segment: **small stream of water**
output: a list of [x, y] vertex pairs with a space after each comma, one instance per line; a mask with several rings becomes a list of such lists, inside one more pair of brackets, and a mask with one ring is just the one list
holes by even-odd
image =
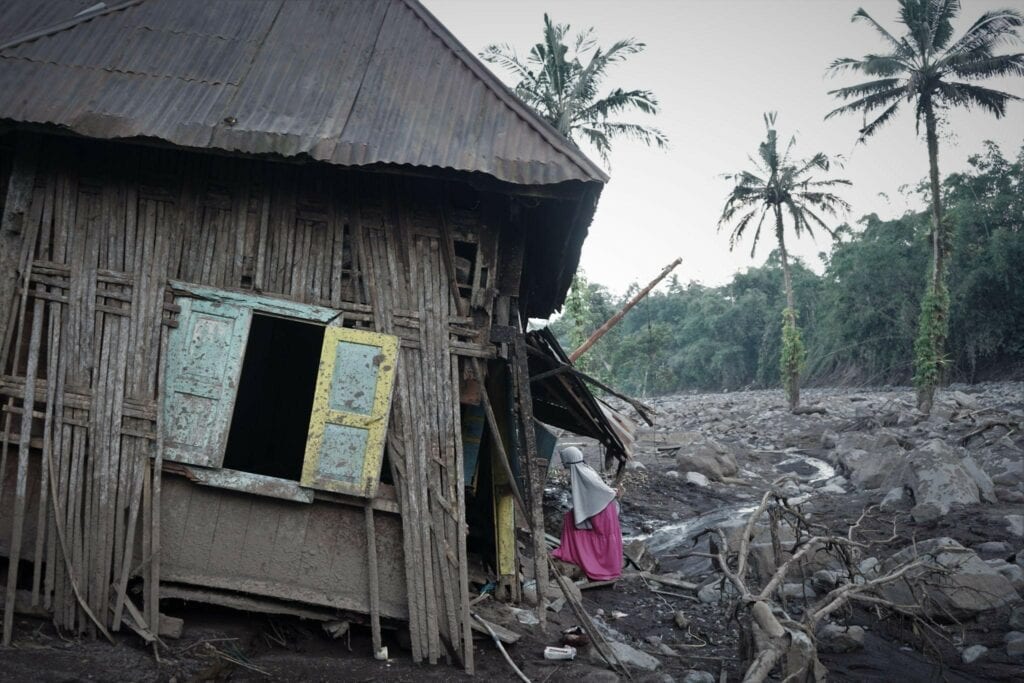
[[[745, 518], [756, 509], [756, 505], [742, 502], [715, 509], [693, 518], [665, 525], [648, 534], [634, 536], [627, 540], [639, 539], [644, 540], [651, 551], [656, 554], [671, 552], [692, 544], [693, 539], [706, 530], [737, 523]], [[792, 456], [776, 464], [775, 468], [779, 473], [792, 472], [799, 482], [812, 486], [833, 478], [836, 473], [831, 465], [820, 459], [794, 452]], [[811, 493], [792, 500], [798, 503], [810, 499]]]

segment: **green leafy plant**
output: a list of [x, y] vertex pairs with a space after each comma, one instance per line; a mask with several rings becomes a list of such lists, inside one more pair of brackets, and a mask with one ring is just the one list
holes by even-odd
[[805, 349], [797, 322], [796, 312], [791, 308], [787, 308], [783, 311], [782, 338], [782, 346], [780, 360], [781, 379], [786, 392], [789, 408], [794, 409], [799, 405], [800, 383], [799, 381], [806, 357]]
[[936, 288], [929, 288], [922, 301], [918, 333], [915, 343], [914, 383], [918, 393], [918, 408], [925, 413], [931, 412], [934, 388], [941, 380], [947, 359], [943, 356], [949, 328], [948, 322], [949, 296], [945, 283], [941, 281]]

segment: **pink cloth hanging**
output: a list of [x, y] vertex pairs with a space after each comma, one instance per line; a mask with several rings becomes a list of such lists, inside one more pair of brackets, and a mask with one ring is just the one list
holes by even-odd
[[612, 501], [601, 512], [589, 518], [592, 529], [576, 529], [572, 509], [564, 514], [560, 548], [553, 551], [552, 556], [562, 561], [579, 566], [585, 572], [589, 579], [597, 581], [614, 579], [621, 575], [623, 560], [623, 548], [617, 501]]

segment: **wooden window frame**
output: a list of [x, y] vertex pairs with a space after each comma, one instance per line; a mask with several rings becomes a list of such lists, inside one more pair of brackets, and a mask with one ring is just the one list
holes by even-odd
[[[339, 500], [394, 499], [393, 487], [378, 483], [395, 380], [399, 338], [379, 333], [343, 327], [343, 311], [263, 295], [217, 288], [170, 279], [168, 285], [173, 296], [226, 305], [247, 310], [247, 315], [261, 314], [306, 323], [319, 324], [325, 327], [324, 342], [321, 348], [321, 369], [318, 374], [306, 450], [302, 455], [302, 474], [298, 481], [225, 468], [223, 464], [226, 448], [227, 432], [218, 437], [217, 465], [170, 460], [172, 469], [185, 470], [190, 479], [199, 484], [309, 504], [315, 499]], [[383, 350], [384, 363], [390, 365], [388, 376], [377, 380], [372, 413], [368, 416], [349, 415], [328, 408], [330, 383], [322, 380], [333, 372], [336, 344], [343, 341], [379, 345]], [[323, 431], [326, 424], [342, 424], [367, 427], [370, 432], [364, 452], [362, 476], [358, 484], [338, 484], [317, 475]], [[243, 364], [248, 343], [246, 338], [241, 347], [239, 370]], [[233, 395], [228, 423], [234, 413]]]

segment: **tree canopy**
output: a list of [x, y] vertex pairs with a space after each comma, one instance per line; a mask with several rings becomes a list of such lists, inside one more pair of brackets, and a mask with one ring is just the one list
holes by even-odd
[[505, 44], [491, 44], [481, 54], [481, 59], [506, 69], [516, 80], [515, 93], [569, 140], [578, 144], [581, 139], [591, 143], [607, 165], [613, 139], [630, 138], [659, 147], [666, 147], [669, 139], [660, 129], [649, 125], [618, 119], [620, 115], [636, 111], [646, 114], [657, 114], [659, 103], [651, 90], [614, 88], [601, 95], [601, 87], [611, 67], [644, 50], [645, 44], [632, 38], [619, 40], [606, 48], [599, 47], [591, 27], [571, 37], [569, 24], [555, 24], [545, 13], [542, 40], [531, 48], [524, 61], [512, 46]]
[[[779, 251], [774, 249], [761, 266], [736, 274], [729, 283], [715, 288], [674, 279], [645, 299], [583, 357], [587, 370], [626, 392], [651, 395], [687, 390], [713, 390], [779, 386], [780, 341], [778, 312], [785, 307]], [[792, 263], [793, 286], [807, 351], [805, 384], [900, 385], [910, 381], [918, 313], [930, 266], [930, 212], [920, 210], [888, 221], [871, 214], [844, 228], [842, 239], [824, 256], [824, 272], [819, 276], [799, 261]], [[970, 381], [1024, 376], [1024, 240], [1024, 147], [1011, 159], [992, 143], [971, 159], [968, 171], [947, 176], [941, 184], [954, 247], [950, 263], [949, 375], [951, 380]], [[583, 336], [606, 320], [632, 292], [616, 297], [597, 282], [585, 285]], [[568, 349], [571, 321], [568, 313], [552, 325]], [[916, 191], [928, 196], [924, 182]]]

